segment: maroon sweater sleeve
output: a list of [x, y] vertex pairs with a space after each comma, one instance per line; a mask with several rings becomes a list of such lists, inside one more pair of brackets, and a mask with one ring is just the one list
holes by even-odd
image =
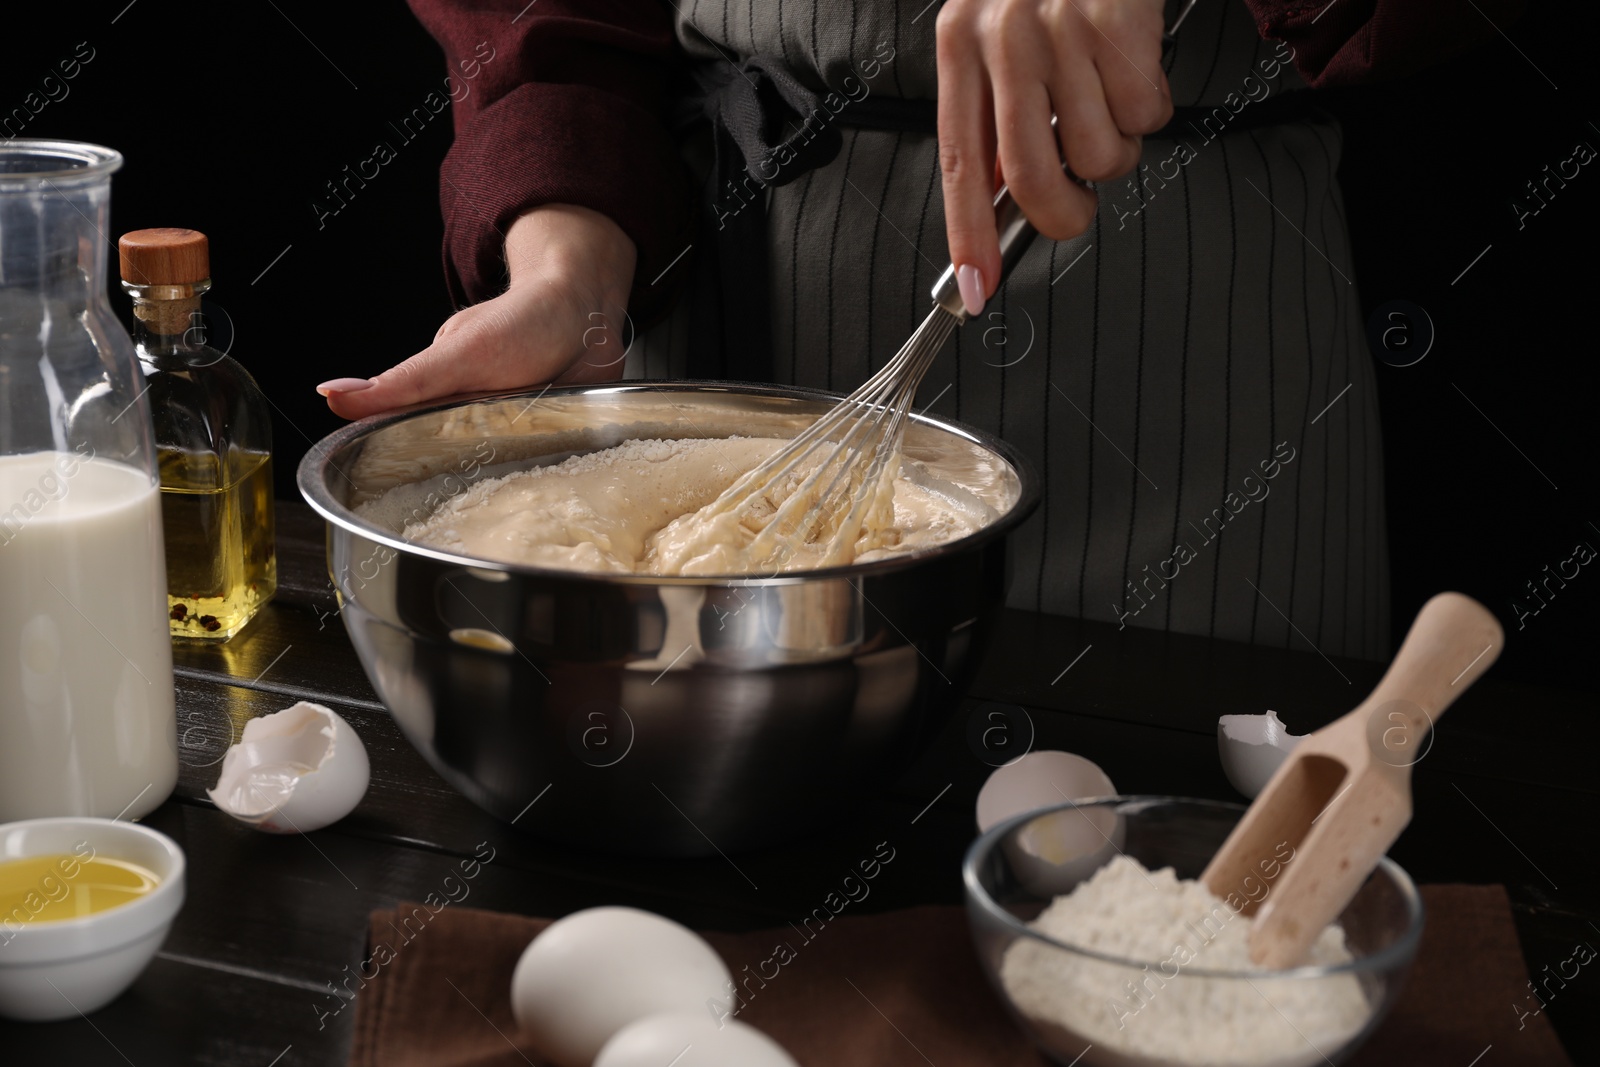
[[445, 51], [450, 75], [446, 86], [453, 102], [455, 140], [441, 167], [441, 200], [445, 230], [444, 257], [447, 284], [458, 305], [480, 301], [500, 293], [504, 282], [503, 233], [521, 212], [541, 204], [562, 203], [587, 207], [607, 215], [631, 237], [638, 251], [632, 306], [635, 319], [650, 319], [665, 304], [666, 287], [649, 284], [687, 245], [693, 210], [689, 182], [663, 111], [678, 56], [669, 7], [654, 0], [408, 0], [413, 11]]
[[1521, 13], [1526, 0], [1475, 0], [1471, 5], [1459, 0], [1318, 0], [1245, 0], [1263, 37], [1283, 40], [1294, 49], [1297, 70], [1313, 88], [1330, 88], [1405, 76], [1497, 36]]

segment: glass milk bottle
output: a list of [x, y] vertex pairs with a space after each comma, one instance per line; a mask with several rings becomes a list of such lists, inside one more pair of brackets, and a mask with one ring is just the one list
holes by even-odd
[[169, 628], [173, 637], [225, 641], [239, 631], [274, 594], [276, 583], [270, 417], [265, 399], [247, 371], [232, 358], [206, 344], [199, 309], [202, 295], [210, 289], [209, 242], [204, 234], [191, 229], [163, 228], [130, 232], [119, 239], [121, 282], [134, 301], [133, 337], [154, 420], [166, 544]]
[[147, 398], [130, 339], [110, 308], [106, 291], [110, 180], [122, 157], [109, 149], [69, 141], [19, 140], [0, 141], [0, 822], [43, 816], [139, 817], [163, 803], [175, 784], [178, 766], [157, 459]]

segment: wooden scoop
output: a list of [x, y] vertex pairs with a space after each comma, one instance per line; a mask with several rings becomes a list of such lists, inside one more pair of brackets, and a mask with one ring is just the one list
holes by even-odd
[[1299, 965], [1323, 928], [1340, 914], [1411, 819], [1410, 767], [1427, 752], [1429, 730], [1441, 714], [1495, 661], [1503, 645], [1503, 631], [1488, 609], [1459, 593], [1441, 593], [1424, 604], [1392, 664], [1372, 694], [1353, 711], [1304, 738], [1278, 769], [1208, 866], [1201, 879], [1212, 893], [1255, 917], [1250, 938], [1251, 959], [1260, 966], [1281, 968]]

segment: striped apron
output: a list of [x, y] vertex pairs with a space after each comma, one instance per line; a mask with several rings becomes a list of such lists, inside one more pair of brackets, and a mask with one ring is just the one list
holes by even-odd
[[[1389, 654], [1389, 595], [1378, 409], [1336, 175], [1342, 138], [1336, 121], [1313, 107], [1281, 44], [1261, 41], [1237, 0], [1200, 0], [1166, 62], [1178, 117], [1159, 135], [1145, 138], [1142, 166], [1130, 180], [1099, 184], [1100, 208], [1090, 230], [1070, 242], [1037, 241], [981, 315], [959, 329], [923, 383], [918, 406], [1000, 435], [1032, 458], [1046, 486], [1040, 511], [1016, 533], [1012, 606], [1115, 623], [1373, 659]], [[719, 376], [849, 391], [886, 362], [930, 309], [929, 287], [948, 262], [931, 103], [936, 97], [934, 9], [924, 0], [681, 0], [677, 34], [698, 64], [776, 63], [827, 103], [812, 125], [838, 145], [829, 162], [736, 199], [721, 189], [707, 219], [756, 224], [756, 244], [734, 264], [717, 263], [716, 242], [697, 242], [692, 279], [673, 314], [635, 339], [627, 367], [630, 377]], [[763, 359], [744, 362], [739, 351], [708, 352], [720, 309], [704, 293], [760, 261], [764, 245]], [[708, 137], [686, 138], [691, 166], [709, 168]], [[885, 104], [909, 117], [885, 122]]]

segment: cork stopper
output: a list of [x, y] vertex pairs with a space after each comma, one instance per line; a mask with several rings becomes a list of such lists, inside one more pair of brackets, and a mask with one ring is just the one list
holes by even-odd
[[120, 271], [124, 286], [135, 293], [134, 315], [153, 333], [166, 336], [185, 335], [200, 308], [200, 295], [209, 288], [209, 248], [206, 236], [198, 231], [180, 228], [155, 228], [133, 231], [119, 240]]
[[207, 237], [198, 231], [179, 228], [154, 228], [133, 231], [124, 235], [119, 242], [121, 278], [125, 283], [138, 286], [174, 286], [198, 283], [209, 279], [209, 250]]

